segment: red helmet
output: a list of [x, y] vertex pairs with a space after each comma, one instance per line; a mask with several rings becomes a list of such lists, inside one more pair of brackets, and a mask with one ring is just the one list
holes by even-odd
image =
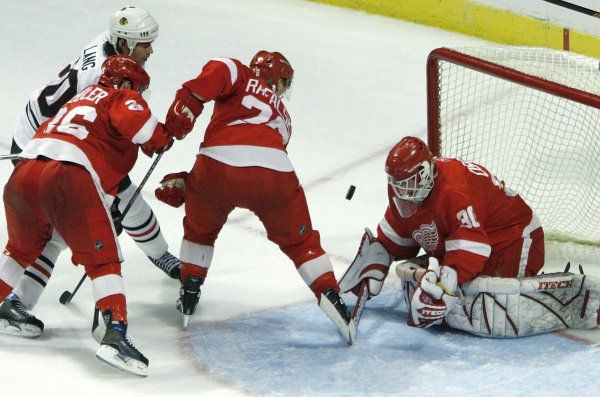
[[[274, 87], [274, 91], [280, 96], [290, 87], [293, 79], [294, 71], [288, 60], [279, 52], [269, 52], [261, 49], [253, 58], [249, 67], [253, 69], [257, 76], [263, 77], [270, 86]], [[278, 86], [280, 80], [283, 80], [281, 90]]]
[[392, 187], [396, 195], [399, 199], [407, 201], [420, 202], [426, 198], [433, 187], [435, 175], [434, 168], [434, 159], [432, 154], [426, 144], [421, 140], [415, 137], [405, 137], [398, 143], [390, 151], [386, 160], [385, 170], [388, 175], [388, 182]]
[[142, 92], [149, 87], [150, 77], [139, 63], [129, 56], [125, 55], [118, 55], [109, 57], [105, 60], [102, 66], [102, 73], [99, 79], [99, 83], [108, 87], [118, 87], [124, 79], [131, 83], [131, 88]]

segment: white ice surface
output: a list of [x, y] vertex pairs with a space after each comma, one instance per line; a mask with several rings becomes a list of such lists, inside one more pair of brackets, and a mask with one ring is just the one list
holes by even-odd
[[[179, 284], [164, 277], [125, 234], [121, 237], [131, 333], [141, 351], [150, 358], [149, 377], [141, 380], [103, 365], [94, 356], [97, 345], [89, 335], [93, 302], [88, 281], [68, 306], [58, 304], [60, 293], [73, 288], [83, 271], [71, 265], [69, 253], [62, 253], [54, 274], [34, 313], [46, 323], [43, 337], [34, 340], [0, 337], [0, 388], [2, 396], [28, 395], [65, 396], [76, 395], [194, 395], [217, 396], [260, 395], [427, 395], [454, 394], [471, 396], [596, 395], [600, 358], [596, 348], [555, 335], [512, 341], [494, 341], [434, 331], [412, 330], [405, 325], [405, 307], [399, 300], [397, 278], [392, 274], [382, 297], [369, 303], [359, 331], [357, 345], [347, 348], [318, 307], [290, 261], [267, 239], [260, 223], [247, 211], [235, 211], [221, 233], [198, 311], [185, 332], [174, 306]], [[298, 0], [154, 0], [129, 3], [147, 8], [160, 23], [160, 36], [147, 66], [152, 79], [150, 105], [159, 117], [163, 117], [179, 84], [195, 76], [209, 58], [228, 56], [247, 62], [258, 49], [281, 50], [295, 67], [293, 99], [287, 104], [294, 124], [289, 154], [306, 191], [315, 228], [320, 231], [324, 248], [330, 253], [338, 277], [353, 257], [364, 226], [375, 227], [386, 207], [386, 179], [382, 168], [387, 150], [405, 134], [426, 135], [425, 63], [428, 52], [437, 47], [486, 44], [471, 38], [418, 25]], [[26, 0], [3, 2], [0, 13], [0, 98], [1, 152], [9, 152], [13, 127], [31, 92], [48, 81], [107, 25], [108, 16], [126, 3], [121, 1]], [[153, 191], [163, 174], [190, 168], [212, 109], [208, 105], [193, 134], [167, 152], [142, 193], [156, 212], [173, 254], [179, 252], [183, 211], [162, 205], [153, 198]], [[140, 182], [151, 162], [143, 157], [130, 175]], [[12, 169], [8, 161], [0, 164], [0, 177], [4, 184]], [[358, 187], [351, 202], [343, 199], [350, 183]], [[7, 240], [4, 226], [0, 230], [0, 245]]]

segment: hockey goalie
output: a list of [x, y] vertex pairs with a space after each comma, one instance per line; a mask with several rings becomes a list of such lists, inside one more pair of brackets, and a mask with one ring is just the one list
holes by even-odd
[[[452, 328], [487, 337], [509, 338], [540, 334], [566, 328], [587, 329], [597, 327], [600, 302], [600, 280], [581, 274], [566, 273], [538, 274], [544, 264], [544, 236], [542, 227], [529, 205], [515, 192], [509, 189], [483, 166], [451, 158], [434, 157], [425, 143], [418, 138], [406, 137], [393, 147], [386, 160], [389, 202], [384, 218], [379, 222], [376, 238], [368, 228], [363, 236], [357, 256], [341, 278], [340, 285], [343, 292], [351, 291], [358, 295], [365, 291], [371, 297], [379, 295], [393, 260], [409, 260], [396, 266], [396, 272], [401, 279], [404, 297], [409, 311], [407, 321], [409, 326], [424, 328], [445, 323]], [[416, 258], [422, 248], [427, 255]]]

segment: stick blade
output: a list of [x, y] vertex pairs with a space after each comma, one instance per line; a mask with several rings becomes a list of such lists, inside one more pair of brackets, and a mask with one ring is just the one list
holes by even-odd
[[368, 280], [364, 280], [361, 284], [356, 304], [353, 310], [352, 316], [357, 328], [359, 323], [362, 316], [363, 311], [366, 305], [366, 303], [369, 298]]

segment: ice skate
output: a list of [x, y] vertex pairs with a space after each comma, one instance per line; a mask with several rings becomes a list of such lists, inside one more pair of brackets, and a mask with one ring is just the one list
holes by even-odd
[[180, 297], [177, 302], [176, 306], [178, 311], [180, 311], [183, 315], [183, 325], [186, 329], [190, 316], [195, 312], [201, 294], [200, 287], [203, 283], [203, 278], [188, 276], [180, 289]]
[[142, 377], [146, 377], [149, 361], [133, 344], [127, 333], [127, 323], [115, 321], [111, 321], [108, 325], [106, 331], [96, 355], [99, 360], [109, 365], [128, 373]]
[[26, 308], [15, 294], [10, 294], [0, 305], [0, 334], [24, 337], [27, 338], [34, 338], [40, 336], [44, 328], [43, 322], [28, 312]]
[[349, 345], [353, 343], [356, 333], [356, 326], [354, 321], [351, 317], [351, 314], [344, 302], [337, 292], [332, 289], [330, 289], [321, 295], [319, 306], [337, 327], [339, 332]]
[[179, 259], [167, 251], [160, 258], [156, 259], [148, 257], [153, 264], [167, 274], [170, 278], [175, 279], [180, 279], [180, 263]]

